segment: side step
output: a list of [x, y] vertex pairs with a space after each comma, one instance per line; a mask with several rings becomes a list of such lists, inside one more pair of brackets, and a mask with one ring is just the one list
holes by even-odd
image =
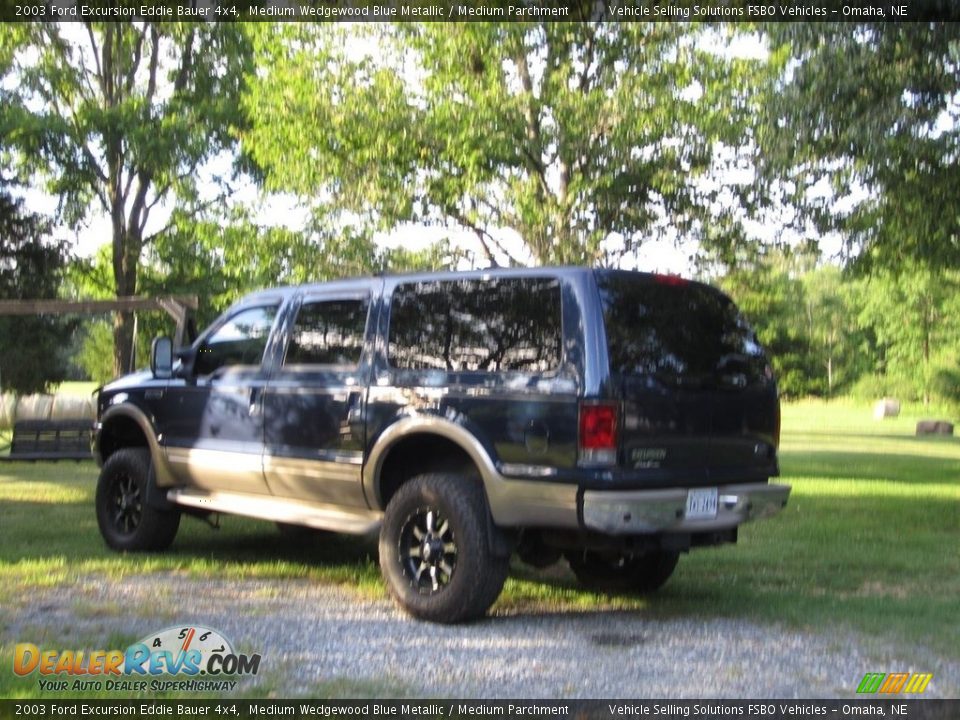
[[264, 495], [255, 495], [215, 491], [204, 491], [181, 489], [174, 489], [167, 492], [167, 499], [175, 504], [213, 512], [245, 516], [355, 535], [363, 535], [377, 531], [382, 520], [382, 513], [366, 509], [307, 503]]

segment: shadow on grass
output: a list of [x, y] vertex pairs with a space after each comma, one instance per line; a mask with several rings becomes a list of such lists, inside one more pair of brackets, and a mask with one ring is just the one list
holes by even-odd
[[[881, 441], [893, 441], [907, 445], [912, 444], [936, 443], [949, 446], [953, 444], [960, 445], [960, 437], [937, 435], [918, 436], [914, 434], [887, 432], [865, 433], [853, 433], [843, 432], [842, 437], [849, 440], [853, 443], [860, 441], [874, 442]], [[805, 438], [823, 438], [835, 442], [839, 436], [837, 432], [817, 430], [798, 429], [784, 434], [784, 439], [788, 442], [798, 442]]]
[[[849, 497], [803, 496], [792, 501], [777, 519], [743, 526], [738, 545], [698, 550], [682, 557], [675, 575], [661, 590], [646, 597], [596, 596], [596, 602], [604, 612], [621, 612], [651, 620], [738, 618], [763, 622], [779, 622], [793, 628], [829, 632], [855, 630], [883, 641], [926, 646], [952, 658], [960, 658], [960, 620], [955, 599], [960, 596], [960, 555], [954, 551], [960, 544], [960, 503], [950, 498], [900, 498], [864, 493]], [[557, 612], [575, 615], [596, 613], [597, 608], [587, 606], [570, 573], [555, 568], [548, 571], [517, 569], [511, 575], [521, 586], [497, 606], [510, 616]]]
[[960, 475], [960, 460], [909, 453], [875, 453], [832, 451], [797, 451], [785, 450], [780, 452], [780, 460], [783, 476], [789, 481], [789, 477], [817, 477], [833, 479], [864, 480], [877, 480], [911, 484], [921, 484], [943, 481], [955, 481]]
[[26, 502], [4, 501], [0, 504], [0, 524], [3, 528], [4, 542], [0, 544], [0, 570], [19, 573], [24, 583], [42, 582], [52, 567], [77, 572], [118, 570], [125, 574], [163, 570], [176, 570], [221, 577], [254, 576], [286, 578], [315, 577], [331, 579], [376, 576], [376, 542], [371, 538], [361, 538], [318, 532], [290, 537], [280, 533], [275, 524], [236, 517], [225, 517], [221, 529], [214, 529], [202, 520], [184, 516], [176, 539], [170, 549], [161, 553], [118, 553], [107, 547], [100, 535], [91, 497], [89, 501], [53, 502]]
[[[695, 551], [682, 559], [675, 577], [658, 593], [646, 598], [600, 596], [580, 590], [569, 572], [559, 567], [545, 572], [517, 569], [496, 607], [509, 616], [522, 615], [629, 612], [648, 619], [697, 618], [736, 618], [781, 622], [800, 628], [852, 628], [874, 636], [927, 645], [954, 657], [960, 656], [960, 629], [955, 602], [960, 593], [960, 510], [955, 496], [883, 495], [863, 479], [912, 484], [955, 483], [960, 471], [958, 460], [917, 455], [787, 451], [783, 454], [784, 480], [804, 487], [798, 476], [811, 476], [820, 483], [837, 479], [850, 481], [850, 495], [816, 495], [816, 483], [797, 493], [776, 519], [743, 526], [738, 546]], [[195, 519], [185, 518], [173, 547], [167, 553], [121, 555], [108, 550], [100, 537], [94, 514], [92, 477], [85, 473], [67, 480], [59, 469], [38, 466], [16, 482], [38, 482], [37, 492], [51, 491], [45, 502], [0, 501], [0, 570], [17, 584], [41, 583], [54, 566], [67, 573], [115, 571], [122, 575], [172, 570], [219, 578], [245, 577], [298, 578], [373, 586], [382, 594], [374, 540], [323, 534], [290, 538], [281, 535], [271, 523], [232, 517], [224, 518], [224, 527], [216, 532]], [[56, 503], [55, 486], [61, 486], [73, 499], [81, 489], [84, 499]]]

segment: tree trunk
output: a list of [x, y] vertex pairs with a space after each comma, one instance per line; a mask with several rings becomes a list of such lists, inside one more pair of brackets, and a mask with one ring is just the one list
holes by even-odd
[[114, 319], [113, 335], [114, 345], [114, 374], [118, 376], [131, 371], [132, 351], [134, 332], [133, 314], [129, 312], [116, 312]]
[[[114, 249], [114, 275], [117, 297], [133, 296], [137, 294], [138, 268], [142, 242], [135, 232], [121, 229], [117, 234], [115, 226]], [[114, 371], [117, 376], [132, 371], [134, 331], [133, 312], [117, 312], [114, 321]]]

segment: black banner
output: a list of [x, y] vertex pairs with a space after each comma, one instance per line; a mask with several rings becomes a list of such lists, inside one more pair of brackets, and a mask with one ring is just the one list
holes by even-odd
[[755, 720], [799, 720], [807, 718], [827, 718], [831, 720], [858, 720], [865, 717], [904, 718], [911, 720], [955, 720], [960, 717], [960, 700], [871, 699], [827, 700], [585, 700], [561, 701], [537, 700], [422, 700], [363, 700], [341, 701], [293, 700], [210, 700], [206, 701], [174, 700], [157, 701], [141, 700], [0, 700], [0, 720], [19, 718], [179, 718], [192, 717], [254, 719], [267, 718], [393, 718], [397, 720], [421, 720], [428, 718], [571, 718], [578, 720], [594, 720], [658, 718], [662, 720], [693, 718], [700, 720], [728, 720], [732, 718]]
[[960, 4], [950, 0], [789, 0], [766, 2], [759, 0], [279, 0], [0, 0], [0, 21], [13, 22], [48, 21], [117, 21], [140, 20], [169, 21], [197, 20], [212, 21], [408, 21], [422, 22], [465, 21], [601, 21], [772, 22], [791, 21], [887, 22], [948, 21], [960, 20]]

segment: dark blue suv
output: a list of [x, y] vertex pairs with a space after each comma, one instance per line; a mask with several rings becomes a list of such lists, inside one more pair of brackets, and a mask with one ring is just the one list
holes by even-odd
[[668, 580], [682, 551], [735, 541], [740, 523], [774, 514], [786, 504], [790, 486], [768, 483], [778, 472], [779, 408], [775, 379], [754, 334], [727, 296], [710, 287], [671, 276], [578, 268], [540, 268], [363, 278], [258, 292], [242, 299], [174, 358], [169, 338], [155, 340], [150, 369], [112, 382], [99, 395], [95, 453], [102, 467], [96, 501], [99, 526], [108, 545], [119, 550], [160, 550], [172, 543], [182, 515], [242, 514], [290, 525], [361, 535], [379, 530], [380, 565], [393, 596], [415, 617], [452, 623], [484, 615], [503, 587], [511, 555], [539, 567], [565, 558], [583, 584], [606, 592], [652, 591]]

